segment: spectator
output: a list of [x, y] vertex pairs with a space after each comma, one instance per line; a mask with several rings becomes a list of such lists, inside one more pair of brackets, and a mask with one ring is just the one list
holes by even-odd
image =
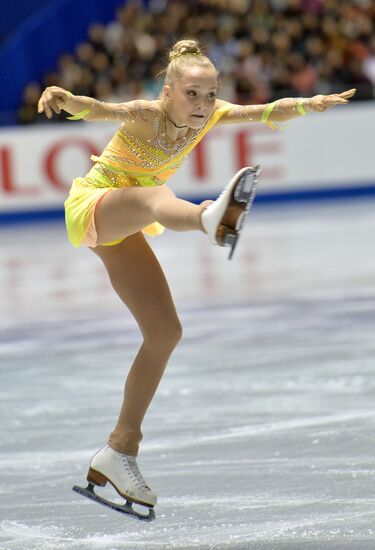
[[102, 53], [106, 55], [109, 53], [105, 43], [105, 27], [101, 24], [97, 23], [90, 26], [88, 30], [88, 36], [89, 40], [88, 41], [92, 46], [96, 54], [97, 53]]
[[[182, 0], [150, 0], [146, 11], [141, 0], [129, 0], [116, 11], [117, 20], [105, 26], [97, 22], [89, 27], [87, 40], [77, 45], [74, 55], [65, 54], [58, 59], [58, 73], [49, 74], [45, 79], [46, 85], [60, 85], [74, 93], [111, 98], [118, 101], [144, 97], [154, 98], [159, 95], [161, 85], [155, 78], [162, 68], [168, 46], [182, 36], [193, 35], [206, 44], [207, 53], [220, 69], [221, 79], [221, 97], [236, 103], [262, 103], [274, 100], [282, 96], [308, 96], [320, 93], [328, 94], [335, 90], [349, 86], [358, 88], [354, 100], [373, 98], [374, 94], [375, 74], [374, 3], [370, 0], [230, 0], [197, 0], [187, 3]], [[23, 115], [18, 117], [20, 121], [34, 119], [27, 115], [35, 88], [33, 84], [25, 90]]]
[[315, 86], [318, 77], [317, 72], [312, 65], [310, 65], [301, 53], [293, 53], [289, 56], [288, 65], [290, 69], [290, 81], [292, 86], [296, 92], [296, 95], [303, 96], [310, 96], [314, 94]]

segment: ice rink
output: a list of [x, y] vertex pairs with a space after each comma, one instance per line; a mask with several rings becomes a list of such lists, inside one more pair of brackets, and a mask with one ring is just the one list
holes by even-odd
[[[203, 232], [179, 233], [168, 231], [158, 238], [148, 238], [166, 273], [184, 329], [184, 337], [173, 354], [143, 426], [144, 438], [139, 456], [140, 469], [159, 499], [154, 522], [144, 523], [95, 504], [72, 491], [73, 484], [84, 484], [91, 455], [103, 445], [116, 420], [121, 402], [125, 376], [143, 340], [132, 316], [111, 289], [100, 260], [87, 249], [73, 249], [60, 222], [0, 228], [0, 392], [1, 396], [0, 483], [0, 550], [240, 549], [251, 550], [375, 550], [375, 427], [375, 200], [255, 206], [232, 261], [227, 261], [228, 249], [211, 246]], [[107, 487], [101, 494], [116, 496]]]

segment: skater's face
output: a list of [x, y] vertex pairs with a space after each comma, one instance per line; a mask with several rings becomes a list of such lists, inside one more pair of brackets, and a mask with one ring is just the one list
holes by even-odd
[[167, 110], [169, 115], [176, 124], [182, 125], [184, 124], [192, 128], [197, 129], [203, 126], [214, 111], [217, 89], [218, 85], [216, 73], [211, 68], [207, 67], [194, 66], [186, 69], [182, 77], [173, 81], [172, 85], [166, 85], [164, 91]]

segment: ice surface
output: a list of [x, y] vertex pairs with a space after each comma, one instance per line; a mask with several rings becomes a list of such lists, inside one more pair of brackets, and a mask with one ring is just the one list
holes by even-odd
[[[99, 260], [88, 250], [71, 248], [60, 223], [1, 229], [0, 288], [0, 550], [240, 549], [257, 550], [375, 550], [374, 441], [375, 409], [375, 306], [374, 201], [307, 206], [255, 208], [231, 262], [226, 260], [228, 251], [208, 244], [205, 234], [167, 232], [150, 241], [167, 276], [184, 329], [184, 337], [173, 354], [143, 426], [144, 437], [138, 461], [144, 476], [159, 496], [155, 522], [146, 524], [95, 504], [71, 491], [73, 484], [84, 484], [90, 455], [103, 445], [115, 422], [121, 400], [124, 379], [142, 341], [137, 324], [112, 291]], [[107, 487], [101, 494], [116, 496]]]

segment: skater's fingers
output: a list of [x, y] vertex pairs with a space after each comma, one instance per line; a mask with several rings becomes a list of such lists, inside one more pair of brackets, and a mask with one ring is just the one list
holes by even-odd
[[48, 118], [51, 118], [53, 112], [57, 114], [61, 112], [60, 108], [58, 104], [58, 99], [57, 97], [50, 94], [46, 94], [43, 100], [43, 103], [44, 109]]
[[340, 95], [332, 95], [334, 96], [329, 96], [329, 101], [327, 102], [331, 105], [339, 104], [343, 104], [348, 103], [348, 100], [339, 96]]
[[354, 88], [349, 90], [348, 90], [338, 95], [342, 95], [341, 96], [346, 98], [348, 97], [352, 97], [355, 94], [357, 90]]
[[56, 113], [58, 109], [58, 102], [60, 98], [59, 97], [56, 93], [47, 93], [46, 96], [46, 98], [48, 102], [49, 107]]
[[40, 97], [38, 103], [38, 112], [42, 112], [46, 110], [46, 102], [47, 98], [46, 95], [46, 91], [44, 91]]
[[48, 104], [48, 106], [51, 112], [53, 112], [57, 114], [61, 111], [60, 110], [56, 104], [52, 101], [51, 100]]
[[44, 109], [43, 102], [42, 103], [42, 98], [40, 98], [38, 102], [38, 113], [42, 113]]
[[47, 101], [45, 100], [43, 100], [43, 109], [48, 119], [49, 117], [49, 120], [52, 116], [52, 112]]
[[56, 100], [59, 98], [52, 98], [49, 104], [52, 110], [57, 114], [59, 114], [61, 112], [58, 101]]
[[340, 95], [333, 94], [328, 96], [327, 96], [323, 99], [324, 109], [325, 110], [326, 110], [336, 105], [340, 104], [344, 104], [348, 103], [348, 100], [339, 96]]
[[47, 108], [47, 106], [44, 99], [42, 98], [41, 97], [40, 104], [38, 111], [40, 112], [44, 112], [47, 117], [48, 117]]

